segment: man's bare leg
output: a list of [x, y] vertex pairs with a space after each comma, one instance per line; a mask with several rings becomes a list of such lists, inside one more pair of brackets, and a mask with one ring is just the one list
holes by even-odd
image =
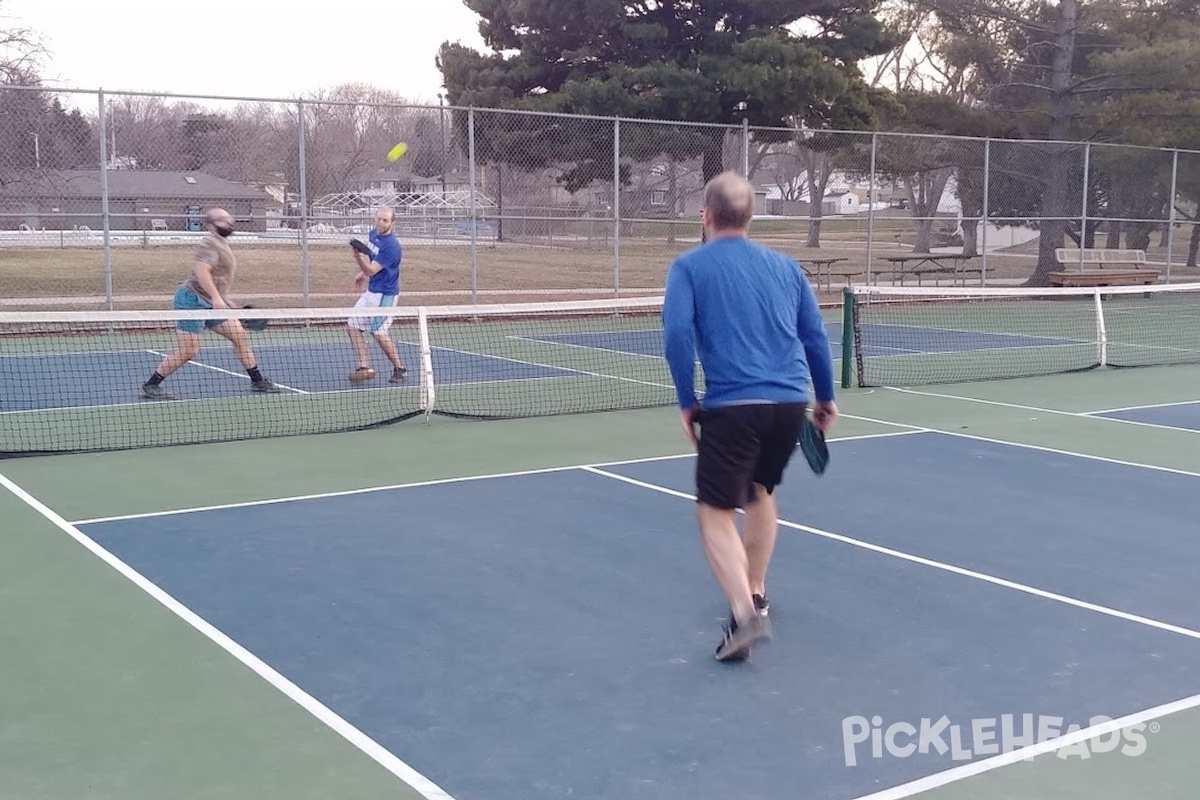
[[358, 363], [358, 368], [363, 370], [370, 369], [370, 360], [368, 350], [363, 332], [351, 327], [348, 332]]
[[157, 368], [143, 385], [141, 391], [143, 396], [153, 399], [170, 399], [171, 395], [160, 386], [162, 382], [194, 357], [200, 349], [200, 335], [180, 330], [177, 334], [177, 345], [175, 350], [165, 355]]
[[168, 377], [189, 361], [195, 357], [199, 351], [201, 343], [201, 338], [199, 334], [182, 331], [177, 331], [177, 348], [164, 357], [156, 371], [159, 376], [164, 379]]
[[745, 508], [744, 545], [748, 561], [749, 586], [751, 593], [766, 597], [765, 580], [772, 557], [778, 531], [776, 499], [773, 494], [769, 494], [763, 486], [754, 484], [755, 500]]
[[375, 340], [388, 359], [394, 369], [402, 368], [404, 365], [399, 355], [398, 350], [395, 344], [388, 334], [375, 334]]
[[257, 367], [256, 359], [252, 351], [245, 329], [238, 320], [228, 320], [219, 326], [213, 329], [232, 343], [235, 353], [245, 369], [249, 370]]
[[245, 329], [237, 319], [231, 319], [212, 329], [230, 341], [239, 360], [242, 364], [251, 380], [255, 390], [276, 393], [280, 390], [260, 372]]
[[747, 554], [737, 529], [733, 510], [717, 508], [703, 503], [698, 503], [698, 520], [705, 552], [715, 577], [728, 599], [735, 618], [739, 625], [754, 617], [756, 613], [750, 591]]

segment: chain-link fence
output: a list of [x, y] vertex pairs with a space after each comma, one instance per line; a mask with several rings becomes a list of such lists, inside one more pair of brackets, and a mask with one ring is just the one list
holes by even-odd
[[[625, 296], [660, 292], [672, 258], [700, 242], [699, 209], [705, 180], [725, 169], [747, 174], [757, 190], [755, 237], [799, 259], [825, 293], [851, 282], [1014, 284], [1070, 266], [1081, 246], [1136, 250], [1170, 279], [1195, 279], [1200, 241], [1200, 153], [1072, 142], [1022, 141], [903, 134], [826, 132], [397, 104], [374, 97], [266, 100], [0, 87], [0, 309], [162, 308], [187, 272], [207, 208], [225, 206], [239, 222], [233, 244], [240, 264], [234, 291], [238, 301], [277, 306], [342, 305], [354, 300], [354, 264], [346, 241], [369, 231], [377, 208], [392, 206], [403, 247], [402, 302], [436, 304]], [[385, 156], [399, 141], [409, 149], [394, 163]]]

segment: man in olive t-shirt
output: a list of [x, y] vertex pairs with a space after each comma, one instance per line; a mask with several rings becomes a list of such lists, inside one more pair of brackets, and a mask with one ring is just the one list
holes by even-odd
[[[175, 293], [173, 307], [177, 310], [205, 310], [229, 308], [228, 294], [236, 271], [236, 260], [227, 240], [234, 230], [234, 220], [225, 209], [213, 208], [206, 213], [204, 225], [206, 233], [195, 254], [191, 274]], [[170, 399], [170, 395], [161, 385], [164, 380], [197, 355], [201, 345], [201, 334], [204, 329], [212, 330], [229, 340], [251, 381], [251, 388], [257, 392], [278, 393], [280, 389], [260, 373], [245, 330], [238, 319], [182, 319], [177, 322], [178, 345], [175, 351], [167, 355], [141, 389], [143, 396], [152, 399]]]

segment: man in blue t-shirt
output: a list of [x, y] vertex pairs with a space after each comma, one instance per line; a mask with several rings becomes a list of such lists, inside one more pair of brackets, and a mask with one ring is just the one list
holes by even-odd
[[[699, 524], [708, 561], [731, 606], [732, 617], [715, 655], [719, 661], [746, 659], [754, 642], [770, 636], [765, 580], [777, 533], [777, 511], [774, 493], [795, 450], [810, 400], [809, 380], [814, 386], [813, 422], [822, 432], [830, 429], [837, 417], [831, 347], [815, 294], [796, 261], [749, 240], [748, 231], [754, 208], [753, 186], [737, 173], [727, 172], [712, 179], [704, 191], [704, 243], [674, 260], [667, 277], [663, 313], [665, 354], [674, 382], [685, 432], [698, 450], [696, 473]], [[695, 393], [695, 365], [698, 354], [706, 389], [702, 404]], [[745, 537], [740, 539], [734, 512], [745, 509]]]
[[[358, 268], [354, 281], [356, 289], [363, 293], [355, 304], [355, 308], [395, 307], [400, 289], [401, 244], [393, 232], [394, 212], [390, 207], [381, 207], [375, 215], [375, 227], [370, 233], [368, 246], [372, 254], [370, 258], [358, 249], [351, 247]], [[361, 382], [374, 378], [374, 373], [364, 335], [371, 332], [393, 367], [390, 383], [401, 383], [407, 378], [407, 371], [389, 334], [392, 316], [369, 317], [357, 315], [349, 320], [349, 333], [358, 361], [358, 366], [350, 375], [350, 381]]]

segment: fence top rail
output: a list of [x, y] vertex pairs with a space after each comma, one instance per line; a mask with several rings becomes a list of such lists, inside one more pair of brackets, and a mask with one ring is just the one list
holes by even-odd
[[746, 125], [745, 121], [724, 123], [580, 114], [534, 110], [434, 104], [418, 102], [360, 101], [298, 96], [286, 97], [266, 97], [131, 90], [108, 90], [101, 88], [82, 88], [42, 84], [34, 85], [6, 85], [0, 86], [0, 91], [22, 91], [103, 97], [142, 97], [281, 104], [297, 106], [314, 105], [351, 107], [360, 106], [410, 109], [422, 111], [446, 111], [523, 116], [539, 116], [613, 123], [702, 128], [722, 128], [728, 130], [747, 130], [752, 134], [756, 132], [786, 133], [807, 138], [821, 135], [866, 138], [876, 137], [926, 139], [1019, 144], [1024, 145], [1120, 148], [1200, 156], [1200, 150], [1084, 140], [1017, 139], [878, 130], [817, 129], [795, 127]]

